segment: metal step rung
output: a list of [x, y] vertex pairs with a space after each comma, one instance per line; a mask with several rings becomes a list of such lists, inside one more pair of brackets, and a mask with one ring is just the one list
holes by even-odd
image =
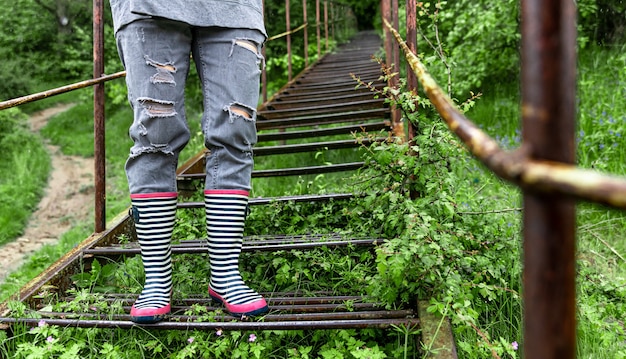
[[[340, 312], [318, 313], [301, 313], [279, 314], [268, 314], [263, 317], [263, 321], [267, 322], [286, 321], [300, 321], [305, 320], [309, 321], [330, 320], [380, 319], [392, 319], [413, 318], [416, 314], [411, 310], [383, 310], [381, 311]], [[57, 312], [49, 312], [39, 311], [36, 313], [46, 318], [73, 319], [118, 320], [130, 320], [130, 314], [109, 314], [87, 313]], [[176, 315], [172, 319], [181, 322], [198, 322], [201, 318], [200, 316]], [[227, 314], [215, 315], [215, 321], [220, 322], [225, 322], [233, 320], [233, 317]]]
[[344, 95], [331, 96], [310, 98], [311, 97], [306, 97], [295, 99], [289, 99], [285, 100], [278, 98], [266, 105], [264, 111], [284, 110], [290, 108], [304, 107], [310, 104], [327, 105], [343, 105], [347, 101], [353, 101], [351, 100], [359, 101], [370, 100], [374, 96], [369, 92], [361, 92], [351, 91], [351, 93]]
[[[367, 246], [374, 246], [382, 243], [383, 239], [362, 239], [334, 240], [300, 241], [262, 244], [249, 241], [244, 241], [242, 249], [243, 252], [263, 252], [283, 250], [301, 250], [325, 247]], [[83, 251], [84, 255], [104, 256], [139, 255], [140, 251], [138, 244], [133, 242], [125, 244], [91, 248]], [[171, 248], [173, 254], [207, 254], [207, 244], [199, 241], [192, 244], [173, 244]]]
[[[283, 100], [309, 99], [320, 98], [324, 98], [334, 94], [353, 94], [355, 93], [368, 94], [372, 95], [370, 89], [363, 87], [356, 88], [356, 85], [351, 87], [342, 87], [321, 92], [317, 91], [303, 92], [294, 92], [286, 90], [286, 91], [274, 96], [272, 103], [275, 102], [279, 102]], [[388, 84], [376, 82], [373, 82], [371, 86], [376, 89], [382, 90]], [[267, 106], [264, 106], [260, 109], [263, 109]]]
[[259, 147], [255, 148], [254, 155], [258, 157], [263, 156], [308, 152], [312, 152], [322, 150], [330, 150], [352, 148], [358, 148], [364, 146], [368, 146], [375, 142], [381, 142], [387, 140], [387, 138], [378, 138], [373, 140], [365, 139], [359, 142], [353, 139], [347, 140], [309, 143], [301, 144], [283, 145]]
[[292, 117], [295, 117], [299, 114], [312, 115], [319, 114], [343, 112], [347, 111], [385, 107], [385, 99], [375, 99], [373, 100], [351, 101], [338, 104], [328, 104], [315, 106], [311, 106], [311, 104], [306, 104], [309, 106], [296, 107], [272, 110], [269, 109], [258, 112], [258, 115], [266, 119], [280, 119]]
[[[314, 166], [295, 168], [272, 169], [268, 170], [254, 170], [252, 173], [252, 178], [282, 177], [291, 176], [309, 175], [313, 174], [328, 173], [332, 173], [358, 170], [364, 166], [366, 162], [353, 162], [351, 163], [336, 164], [330, 165]], [[187, 174], [179, 174], [177, 177], [178, 180], [194, 180], [203, 181], [206, 177], [206, 173], [191, 173]]]
[[258, 142], [264, 142], [284, 140], [318, 137], [337, 135], [378, 131], [389, 128], [389, 123], [385, 122], [378, 122], [374, 123], [367, 123], [344, 126], [325, 128], [321, 128], [309, 130], [293, 131], [288, 131], [272, 133], [264, 133], [258, 135]]
[[275, 119], [273, 120], [262, 118], [257, 119], [257, 130], [264, 130], [310, 126], [323, 125], [344, 122], [360, 122], [366, 120], [380, 119], [389, 117], [390, 111], [388, 108], [377, 108], [365, 110], [353, 111], [321, 115], [313, 115], [280, 119]]
[[[63, 327], [90, 328], [114, 328], [127, 329], [138, 327], [161, 330], [203, 330], [207, 331], [226, 330], [308, 330], [331, 329], [365, 329], [370, 328], [385, 329], [397, 326], [417, 327], [420, 319], [414, 318], [390, 319], [357, 319], [335, 320], [303, 320], [252, 322], [235, 321], [213, 322], [198, 322], [164, 321], [155, 324], [145, 325], [138, 325], [128, 320], [90, 320], [49, 318], [45, 320], [46, 324]], [[0, 323], [13, 324], [21, 324], [36, 327], [42, 319], [22, 318], [18, 319], [10, 318], [0, 318]]]
[[[240, 320], [224, 312], [221, 306], [214, 306], [210, 298], [191, 298], [182, 300], [173, 299], [172, 313], [165, 321], [155, 324], [142, 326], [154, 329], [181, 330], [218, 330], [268, 330], [272, 329], [291, 330], [331, 329], [344, 328], [388, 328], [394, 325], [417, 326], [419, 322], [415, 311], [406, 309], [394, 310], [380, 310], [381, 304], [363, 302], [363, 296], [338, 296], [300, 297], [295, 293], [274, 293], [274, 298], [263, 292], [267, 299], [270, 310], [267, 315], [257, 318]], [[138, 325], [130, 321], [129, 310], [132, 303], [136, 298], [137, 294], [106, 294], [105, 301], [110, 303], [121, 302], [124, 314], [99, 313], [95, 307], [93, 313], [33, 311], [43, 318], [0, 318], [0, 323], [7, 325], [19, 323], [29, 326], [37, 326], [42, 319], [48, 325], [88, 328], [98, 327], [105, 328], [130, 328]], [[199, 321], [207, 317], [183, 314], [189, 312], [193, 305], [201, 305], [208, 311], [217, 311], [210, 321]], [[74, 297], [64, 297], [61, 301], [71, 301]]]

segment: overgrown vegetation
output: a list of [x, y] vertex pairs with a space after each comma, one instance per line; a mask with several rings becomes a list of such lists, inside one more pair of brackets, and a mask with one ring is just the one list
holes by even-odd
[[0, 210], [0, 246], [13, 240], [21, 233], [29, 217], [36, 207], [45, 185], [47, 176], [50, 166], [50, 161], [46, 154], [46, 150], [41, 138], [31, 132], [25, 115], [18, 108], [0, 112], [0, 151], [2, 155], [0, 163]]
[[[273, 254], [247, 254], [244, 259], [246, 280], [265, 292], [330, 290], [338, 294], [362, 294], [391, 308], [414, 305], [416, 299], [430, 299], [430, 311], [445, 315], [453, 321], [457, 347], [462, 358], [517, 358], [523, 350], [522, 327], [519, 192], [484, 170], [446, 130], [425, 102], [419, 102], [418, 116], [411, 113], [415, 104], [407, 93], [402, 92], [394, 99], [419, 127], [415, 144], [397, 143], [376, 144], [349, 155], [360, 156], [371, 165], [354, 177], [344, 181], [315, 176], [284, 184], [255, 182], [256, 194], [296, 194], [312, 192], [349, 191], [364, 193], [364, 197], [348, 202], [276, 204], [262, 210], [253, 208], [245, 231], [249, 236], [271, 233], [300, 234], [325, 234], [338, 231], [350, 236], [388, 239], [373, 252], [355, 248], [339, 250], [292, 251]], [[384, 332], [374, 330], [241, 332], [237, 331], [191, 332], [156, 332], [138, 328], [130, 330], [59, 328], [42, 323], [32, 331], [15, 325], [13, 338], [0, 331], [0, 357], [79, 357], [128, 358], [155, 357], [328, 358], [378, 358], [425, 357], [432, 348], [419, 341], [418, 333], [405, 328]], [[478, 89], [483, 95], [478, 101], [464, 104], [469, 116], [508, 149], [519, 145], [518, 34], [519, 12], [516, 1], [463, 1], [448, 4], [444, 1], [421, 5], [421, 32], [435, 46], [419, 50], [445, 88], [450, 85], [456, 99]], [[578, 165], [625, 176], [623, 135], [626, 122], [626, 58], [623, 44], [623, 22], [624, 2], [601, 0], [579, 0], [580, 44]], [[626, 312], [626, 244], [621, 240], [626, 233], [626, 223], [623, 212], [583, 203], [578, 208], [578, 358], [626, 358], [626, 332], [623, 322]], [[18, 110], [0, 111], [0, 195], [14, 203], [25, 203], [26, 210], [34, 206], [48, 166], [40, 139], [26, 131], [24, 116]], [[108, 303], [100, 300], [100, 293], [108, 291], [139, 293], [143, 276], [139, 257], [125, 259], [120, 266], [95, 262], [91, 269], [74, 278], [77, 284], [74, 302], [48, 305], [44, 310], [74, 310], [116, 314], [125, 313], [120, 302]], [[129, 118], [122, 83], [113, 83], [108, 94], [114, 105], [109, 108], [107, 134], [110, 181], [115, 183], [108, 198], [111, 216], [127, 206], [122, 165], [127, 149], [119, 143], [126, 135]], [[85, 95], [71, 112], [54, 120], [43, 133], [70, 152], [90, 156], [89, 95]], [[3, 299], [89, 233], [89, 227], [78, 227], [62, 238], [60, 246], [50, 246], [30, 259], [28, 267], [9, 277], [1, 287]], [[176, 299], [207, 285], [206, 258], [195, 256], [175, 256]], [[175, 240], [202, 238], [204, 233], [202, 213], [179, 210]], [[197, 305], [189, 313], [204, 321], [214, 320], [216, 313]], [[277, 78], [284, 78], [286, 69], [284, 57], [268, 63]], [[306, 161], [333, 162], [332, 153], [320, 151]], [[11, 304], [16, 315], [38, 316], [19, 303]], [[0, 213], [0, 221], [17, 222], [13, 207], [10, 214]], [[119, 69], [119, 61], [111, 54], [109, 69]], [[24, 11], [33, 9], [33, 1], [20, 0]], [[280, 18], [281, 3], [267, 2]], [[190, 145], [189, 154], [202, 147], [199, 141]], [[26, 184], [26, 177], [40, 178], [34, 185]], [[197, 99], [198, 93], [192, 86], [188, 97]], [[6, 81], [5, 85], [17, 88], [23, 84]], [[283, 53], [282, 45], [276, 45], [275, 53]], [[359, 2], [365, 9], [371, 2]], [[23, 171], [30, 176], [14, 176]], [[198, 107], [189, 116], [197, 116]], [[303, 158], [285, 160], [299, 162]]]

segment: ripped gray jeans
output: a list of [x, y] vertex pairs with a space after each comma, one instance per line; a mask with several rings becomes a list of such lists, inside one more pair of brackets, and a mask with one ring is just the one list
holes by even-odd
[[127, 73], [126, 80], [129, 101], [134, 113], [134, 120], [129, 132], [134, 143], [125, 167], [131, 194], [165, 192], [176, 192], [176, 172], [179, 154], [191, 138], [185, 115], [184, 90], [192, 56], [202, 83], [204, 112], [202, 119], [202, 129], [206, 146], [209, 151], [206, 163], [207, 175], [205, 189], [225, 189], [250, 190], [251, 174], [253, 166], [252, 148], [256, 143], [256, 108], [259, 97], [259, 81], [263, 59], [260, 49], [265, 38], [261, 31], [246, 29], [208, 28], [193, 27], [184, 23], [161, 19], [147, 19], [133, 22], [120, 29], [116, 35], [118, 50]]

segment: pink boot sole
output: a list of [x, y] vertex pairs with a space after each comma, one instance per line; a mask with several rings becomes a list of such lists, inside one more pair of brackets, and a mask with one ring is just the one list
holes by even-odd
[[141, 324], [153, 324], [159, 322], [167, 317], [171, 310], [171, 305], [169, 304], [164, 307], [160, 308], [150, 308], [138, 309], [133, 305], [130, 312], [131, 320], [136, 323]]
[[236, 317], [242, 317], [244, 316], [249, 317], [258, 316], [267, 313], [269, 309], [265, 300], [262, 298], [253, 302], [244, 304], [230, 304], [225, 301], [220, 295], [210, 288], [209, 289], [209, 294], [212, 299], [224, 305], [227, 311], [232, 315]]

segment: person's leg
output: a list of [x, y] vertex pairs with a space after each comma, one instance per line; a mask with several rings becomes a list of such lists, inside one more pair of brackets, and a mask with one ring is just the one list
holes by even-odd
[[185, 118], [184, 101], [184, 89], [190, 61], [191, 33], [187, 25], [163, 20], [141, 20], [130, 24], [118, 31], [117, 36], [118, 50], [127, 72], [126, 78], [129, 101], [134, 113], [134, 120], [129, 132], [134, 144], [131, 149], [126, 168], [132, 205], [131, 213], [133, 217], [146, 276], [144, 289], [131, 309], [131, 320], [141, 323], [153, 323], [159, 321], [170, 312], [170, 300], [172, 288], [171, 237], [175, 219], [177, 193], [175, 172], [177, 167], [179, 154], [189, 140], [190, 135]]
[[169, 193], [131, 194], [132, 207], [131, 211], [135, 224], [136, 232], [141, 251], [141, 256], [145, 274], [145, 281], [144, 288], [132, 307], [130, 314], [133, 321], [139, 323], [153, 323], [165, 318], [170, 311], [170, 301], [172, 288], [171, 237], [175, 222], [177, 197], [175, 192]]
[[255, 30], [205, 28], [194, 31], [194, 58], [203, 86], [205, 108], [202, 124], [206, 147], [209, 151], [206, 161], [205, 205], [211, 275], [209, 289], [210, 296], [223, 304], [230, 313], [238, 317], [259, 315], [268, 311], [267, 303], [260, 295], [248, 287], [242, 279], [238, 267], [253, 166], [252, 149], [257, 140], [256, 131], [256, 109], [259, 97], [259, 79], [264, 60], [259, 51], [265, 36]]

